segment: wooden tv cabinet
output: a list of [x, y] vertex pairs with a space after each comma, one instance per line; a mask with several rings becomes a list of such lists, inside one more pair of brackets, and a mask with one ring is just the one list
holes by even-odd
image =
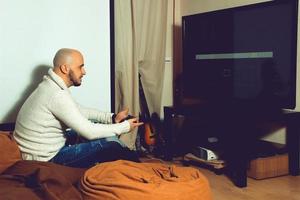
[[[228, 161], [228, 167], [229, 175], [235, 185], [239, 187], [247, 187], [247, 168], [251, 158], [251, 152], [253, 149], [253, 143], [261, 136], [255, 124], [258, 124], [267, 121], [283, 123], [286, 127], [287, 133], [287, 149], [289, 157], [289, 174], [295, 176], [299, 175], [300, 163], [300, 112], [280, 112], [280, 114], [267, 114], [268, 111], [260, 113], [257, 119], [245, 116], [247, 114], [240, 110], [236, 111], [239, 115], [232, 117], [229, 109], [220, 112], [216, 109], [210, 110], [210, 108], [192, 107], [189, 106], [176, 108], [172, 107], [164, 107], [164, 138], [166, 142], [165, 159], [170, 160], [174, 157], [180, 148], [192, 147], [194, 145], [202, 145], [201, 142], [212, 135], [221, 138], [220, 147], [227, 151], [226, 162]], [[177, 127], [175, 122], [178, 117], [185, 118], [183, 124], [187, 123], [187, 125], [182, 125], [182, 127]], [[262, 117], [261, 115], [266, 115]]]

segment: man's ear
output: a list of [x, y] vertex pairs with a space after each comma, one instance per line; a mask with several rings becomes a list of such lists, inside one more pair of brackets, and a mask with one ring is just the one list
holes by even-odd
[[69, 67], [68, 66], [64, 64], [65, 65], [60, 65], [59, 70], [60, 68], [60, 71], [64, 74], [68, 74], [69, 72]]

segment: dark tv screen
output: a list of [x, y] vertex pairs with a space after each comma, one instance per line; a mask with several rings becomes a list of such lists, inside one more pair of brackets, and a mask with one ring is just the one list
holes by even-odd
[[196, 99], [202, 102], [211, 103], [242, 101], [252, 101], [277, 102], [281, 108], [294, 108], [296, 97], [296, 70], [297, 30], [298, 0], [287, 0], [285, 1], [274, 1], [215, 11], [187, 16], [183, 16], [182, 21], [183, 51], [182, 93], [184, 98]]

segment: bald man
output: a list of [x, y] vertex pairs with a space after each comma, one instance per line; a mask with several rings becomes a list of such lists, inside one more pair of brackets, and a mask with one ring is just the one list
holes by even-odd
[[[18, 114], [14, 133], [14, 137], [18, 144], [21, 151], [22, 157], [25, 160], [50, 161], [61, 164], [74, 167], [89, 167], [94, 165], [95, 163], [120, 159], [125, 159], [138, 161], [136, 154], [128, 149], [118, 138], [119, 135], [126, 133], [141, 125], [136, 118], [124, 120], [128, 115], [128, 110], [124, 110], [117, 114], [107, 112], [103, 112], [90, 108], [86, 108], [76, 103], [72, 96], [68, 88], [72, 86], [80, 86], [83, 77], [86, 73], [84, 66], [84, 60], [82, 55], [78, 50], [65, 48], [57, 51], [53, 60], [53, 68], [49, 69], [48, 74], [44, 76], [43, 80], [28, 98], [21, 108]], [[84, 143], [70, 145], [66, 144], [68, 133], [76, 134], [86, 139]], [[70, 128], [73, 131], [69, 132]]]

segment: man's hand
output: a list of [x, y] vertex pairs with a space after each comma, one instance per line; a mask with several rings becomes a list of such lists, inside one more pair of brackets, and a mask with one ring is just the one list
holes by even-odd
[[119, 123], [123, 120], [128, 116], [129, 109], [127, 108], [117, 114], [115, 118], [115, 123]]
[[143, 123], [144, 122], [139, 122], [137, 118], [133, 118], [128, 120], [127, 120], [130, 124], [130, 131], [131, 131], [137, 127], [142, 125]]

